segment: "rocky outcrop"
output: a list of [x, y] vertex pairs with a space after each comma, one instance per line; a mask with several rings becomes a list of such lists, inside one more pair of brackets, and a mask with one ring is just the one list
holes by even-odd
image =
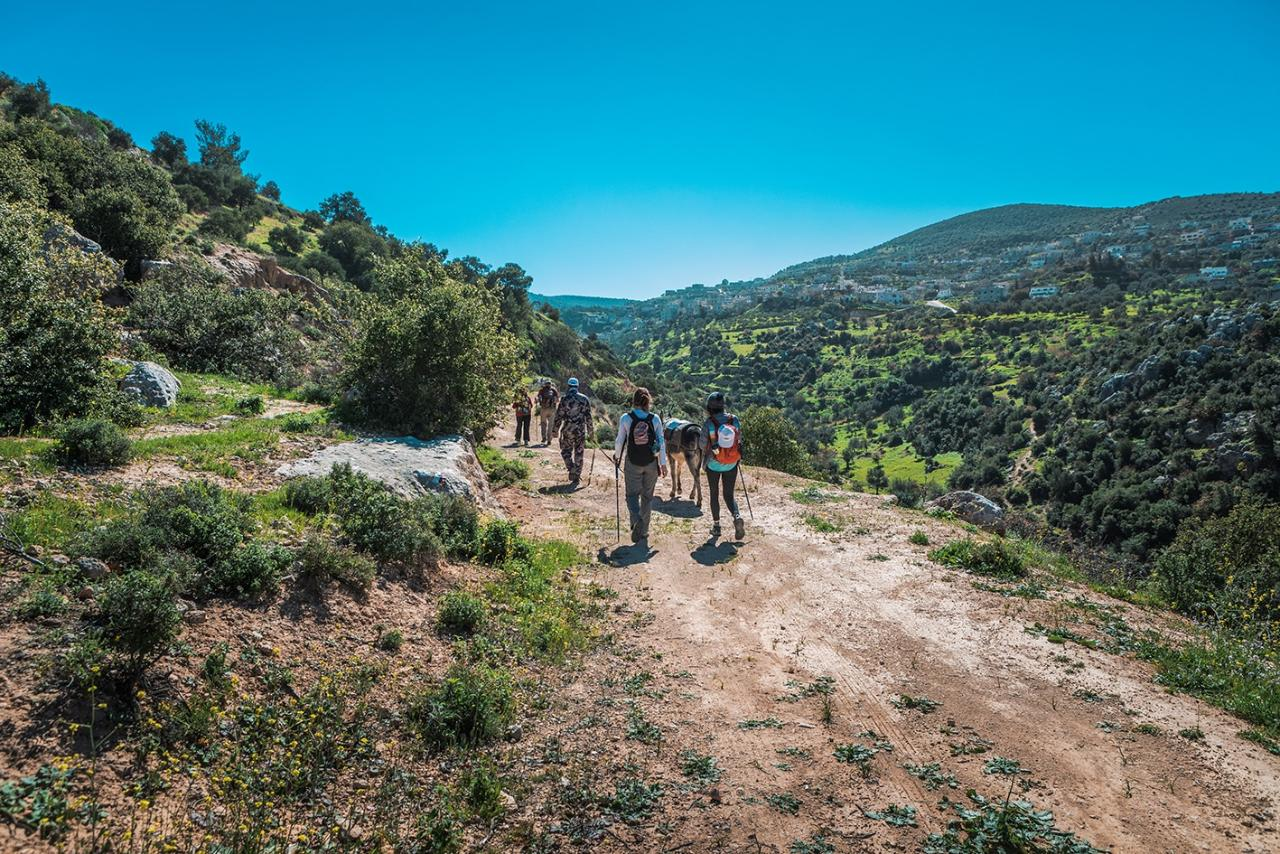
[[986, 528], [1001, 529], [1004, 524], [1004, 509], [986, 497], [971, 491], [955, 491], [941, 496], [928, 504], [926, 509], [937, 509], [952, 512], [958, 517], [975, 525]]
[[425, 440], [409, 437], [362, 439], [325, 448], [307, 458], [284, 465], [277, 471], [282, 477], [325, 476], [335, 464], [343, 463], [385, 485], [393, 492], [403, 497], [411, 498], [433, 493], [441, 493], [465, 497], [489, 512], [500, 513], [499, 509], [491, 494], [486, 475], [470, 442], [462, 436], [451, 435]]
[[132, 366], [129, 371], [119, 382], [120, 390], [138, 403], [145, 406], [168, 408], [176, 404], [181, 383], [169, 370], [153, 362], [127, 362]]
[[80, 234], [73, 229], [59, 223], [53, 223], [45, 231], [43, 235], [43, 242], [45, 251], [55, 248], [68, 248], [78, 250], [87, 254], [102, 254], [102, 249], [98, 243]]
[[308, 277], [285, 270], [273, 257], [258, 255], [245, 249], [227, 244], [217, 244], [208, 259], [215, 268], [226, 274], [233, 284], [242, 287], [269, 288], [288, 291], [314, 300], [326, 296], [323, 289]]

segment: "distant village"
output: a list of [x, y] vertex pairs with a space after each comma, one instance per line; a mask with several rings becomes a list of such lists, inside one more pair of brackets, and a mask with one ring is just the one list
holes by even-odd
[[1166, 258], [1197, 259], [1206, 262], [1180, 276], [1183, 286], [1232, 287], [1245, 274], [1275, 275], [1280, 266], [1280, 207], [1272, 207], [1217, 222], [1184, 219], [1173, 228], [1156, 229], [1141, 215], [1128, 216], [1110, 230], [1087, 230], [1047, 242], [1010, 247], [995, 255], [895, 259], [859, 258], [809, 273], [711, 285], [701, 284], [666, 291], [661, 297], [630, 305], [625, 312], [607, 308], [574, 308], [570, 322], [581, 330], [606, 334], [699, 311], [713, 314], [743, 310], [767, 299], [835, 299], [869, 308], [923, 306], [950, 313], [999, 304], [1024, 292], [1029, 300], [1053, 300], [1068, 292], [1079, 275], [1055, 277], [1056, 270], [1080, 270], [1089, 259], [1111, 259], [1133, 268], [1157, 251]]

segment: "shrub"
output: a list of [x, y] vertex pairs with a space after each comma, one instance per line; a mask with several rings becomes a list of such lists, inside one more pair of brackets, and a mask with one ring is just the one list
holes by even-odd
[[463, 774], [459, 786], [466, 804], [471, 813], [485, 820], [494, 819], [503, 812], [501, 781], [492, 764], [485, 759], [471, 764]]
[[211, 563], [188, 585], [189, 593], [198, 598], [206, 598], [214, 596], [254, 596], [274, 589], [278, 586], [280, 578], [293, 560], [291, 552], [282, 546], [251, 541], [234, 550], [227, 559]]
[[225, 239], [234, 242], [242, 242], [255, 225], [256, 219], [246, 215], [243, 211], [226, 207], [219, 207], [210, 211], [198, 229], [199, 233], [212, 237]]
[[236, 411], [242, 415], [260, 415], [264, 412], [266, 407], [263, 398], [259, 395], [252, 395], [237, 400], [235, 407]]
[[322, 588], [332, 581], [336, 581], [356, 590], [364, 591], [370, 588], [376, 576], [376, 566], [371, 560], [346, 548], [332, 543], [320, 536], [311, 536], [305, 540], [296, 555], [296, 571], [298, 580], [315, 588]]
[[504, 672], [488, 668], [454, 665], [438, 685], [408, 696], [405, 706], [405, 722], [430, 748], [442, 748], [477, 745], [497, 739], [513, 719], [515, 705], [510, 677]]
[[15, 615], [21, 619], [28, 620], [55, 617], [65, 612], [68, 606], [67, 599], [60, 594], [52, 583], [46, 582], [40, 584], [18, 602], [14, 608]]
[[981, 543], [968, 539], [954, 541], [930, 552], [929, 557], [937, 563], [963, 569], [976, 574], [1011, 579], [1027, 576], [1027, 570], [1021, 556], [1003, 540]]
[[299, 477], [287, 481], [284, 488], [284, 501], [285, 505], [308, 515], [314, 515], [328, 510], [332, 500], [332, 492], [330, 479], [323, 477]]
[[101, 292], [115, 283], [115, 272], [107, 258], [70, 249], [44, 249], [44, 231], [59, 224], [33, 207], [0, 203], [0, 430], [17, 433], [35, 424], [52, 419], [79, 415], [87, 411], [105, 387], [106, 358], [118, 341], [118, 322], [100, 300]]
[[287, 225], [274, 228], [268, 233], [268, 242], [273, 250], [281, 254], [296, 256], [301, 250], [305, 243], [305, 236], [302, 231], [293, 225]]
[[482, 434], [519, 379], [520, 366], [517, 340], [503, 328], [497, 301], [481, 288], [465, 286], [446, 277], [437, 264], [424, 267], [406, 260], [389, 262], [379, 268], [379, 283], [398, 298], [377, 302], [361, 320], [344, 375], [345, 386], [356, 391], [345, 408], [347, 417], [388, 429], [426, 437], [469, 429]]
[[135, 676], [163, 652], [177, 635], [180, 618], [168, 580], [141, 570], [134, 570], [111, 578], [106, 582], [99, 605], [103, 642], [122, 658], [121, 675]]
[[455, 559], [463, 560], [472, 558], [476, 552], [480, 528], [477, 510], [471, 502], [461, 497], [442, 495], [419, 500], [431, 508], [430, 519], [432, 529], [440, 541], [447, 555]]
[[606, 376], [596, 378], [591, 384], [591, 391], [602, 402], [609, 405], [620, 405], [628, 402], [629, 397], [621, 380], [615, 377]]
[[454, 590], [447, 593], [442, 597], [437, 622], [440, 629], [445, 632], [461, 635], [474, 634], [484, 622], [486, 611], [485, 602], [472, 594], [465, 591]]
[[118, 466], [128, 462], [132, 455], [132, 442], [115, 424], [99, 419], [79, 419], [67, 423], [60, 429], [54, 453], [62, 463], [107, 466]]
[[378, 649], [385, 651], [394, 653], [399, 651], [403, 645], [404, 640], [403, 633], [397, 629], [389, 629], [391, 630], [380, 631], [377, 640], [375, 644]]
[[487, 523], [481, 531], [476, 551], [476, 559], [482, 563], [493, 566], [501, 566], [513, 561], [528, 561], [532, 555], [529, 544], [520, 537], [518, 526], [513, 522], [495, 519]]
[[1197, 616], [1211, 615], [1221, 619], [1236, 619], [1242, 615], [1255, 613], [1265, 618], [1274, 618], [1280, 611], [1280, 505], [1246, 503], [1236, 507], [1226, 516], [1204, 521], [1191, 518], [1183, 522], [1174, 541], [1156, 560], [1156, 575], [1162, 593], [1176, 609]]
[[482, 445], [478, 450], [478, 457], [492, 486], [499, 488], [509, 486], [528, 478], [530, 474], [530, 467], [522, 461], [508, 458], [495, 449]]
[[893, 478], [890, 484], [890, 492], [897, 497], [901, 506], [913, 508], [919, 508], [925, 499], [926, 493], [923, 484], [909, 479], [899, 478]]
[[299, 333], [290, 322], [294, 300], [266, 290], [250, 288], [233, 290], [225, 285], [219, 274], [205, 263], [187, 259], [165, 269], [134, 287], [129, 314], [130, 324], [137, 327], [143, 340], [167, 357], [174, 366], [193, 371], [230, 374], [244, 378], [284, 383], [292, 382], [303, 356]]
[[344, 536], [357, 549], [383, 561], [410, 563], [433, 560], [444, 550], [430, 521], [435, 509], [434, 501], [426, 498], [409, 502], [398, 498], [379, 483], [362, 474], [353, 471], [349, 465], [335, 465], [329, 477], [333, 494], [333, 507]]
[[744, 459], [752, 464], [800, 476], [810, 476], [814, 473], [807, 453], [797, 438], [798, 431], [779, 408], [752, 405], [741, 417]]

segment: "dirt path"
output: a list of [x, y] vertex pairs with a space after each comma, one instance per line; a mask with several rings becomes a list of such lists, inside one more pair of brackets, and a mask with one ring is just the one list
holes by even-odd
[[[618, 849], [784, 851], [822, 831], [838, 850], [918, 850], [926, 833], [944, 830], [949, 812], [938, 803], [943, 795], [967, 804], [966, 788], [1002, 801], [1010, 792], [1054, 812], [1058, 826], [1113, 851], [1263, 851], [1280, 849], [1275, 811], [1280, 799], [1280, 760], [1236, 736], [1243, 723], [1192, 698], [1167, 694], [1134, 656], [1051, 642], [1026, 627], [1080, 622], [1103, 606], [1136, 626], [1159, 618], [1078, 588], [1050, 589], [1047, 600], [1025, 600], [975, 588], [974, 577], [936, 566], [909, 536], [922, 530], [934, 546], [966, 535], [959, 525], [886, 505], [872, 496], [834, 493], [821, 504], [803, 504], [790, 494], [805, 483], [770, 472], [749, 471], [755, 515], [743, 545], [707, 540], [708, 520], [687, 500], [657, 504], [649, 554], [614, 545], [614, 472], [601, 451], [592, 478], [573, 494], [557, 491], [565, 475], [555, 448], [521, 452], [532, 467], [533, 490], [500, 493], [506, 509], [534, 533], [573, 540], [602, 562], [592, 580], [620, 592], [616, 612], [630, 617], [622, 634], [648, 650], [654, 697], [640, 705], [669, 738], [668, 753], [636, 758], [680, 780], [677, 748], [712, 755], [723, 774], [716, 786], [668, 786], [661, 819], [600, 843]], [[878, 744], [868, 775], [833, 759], [836, 744]], [[914, 806], [918, 827], [895, 827], [864, 814], [893, 804]], [[932, 791], [902, 766], [932, 763], [958, 783]], [[1016, 760], [1025, 772], [1014, 776], [985, 773], [993, 756]], [[941, 704], [930, 714], [893, 704], [903, 693]], [[840, 530], [817, 534], [803, 517], [817, 513]], [[823, 695], [810, 688], [830, 678], [830, 723], [824, 722]], [[1196, 726], [1204, 740], [1190, 741], [1177, 733]]]

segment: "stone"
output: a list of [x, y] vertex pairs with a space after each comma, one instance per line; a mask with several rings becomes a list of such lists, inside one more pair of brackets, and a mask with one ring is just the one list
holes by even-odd
[[173, 262], [158, 260], [147, 260], [145, 259], [141, 261], [141, 273], [144, 280], [152, 277], [175, 266]]
[[164, 408], [171, 408], [177, 403], [180, 382], [169, 370], [153, 362], [130, 362], [132, 366], [127, 375], [119, 381], [120, 390], [141, 405]]
[[206, 611], [199, 609], [189, 609], [183, 613], [182, 618], [188, 624], [201, 624], [205, 622], [207, 618]]
[[314, 300], [328, 296], [324, 289], [306, 276], [291, 272], [281, 267], [275, 258], [260, 255], [230, 244], [216, 244], [209, 260], [214, 267], [226, 275], [233, 285], [245, 288], [269, 288], [287, 291]]
[[70, 565], [72, 561], [69, 557], [63, 554], [53, 554], [48, 558], [47, 562], [56, 567], [66, 567]]
[[54, 222], [47, 228], [43, 235], [43, 242], [45, 251], [55, 248], [69, 248], [78, 250], [86, 254], [101, 254], [102, 250], [99, 244], [68, 227]]
[[929, 503], [926, 509], [940, 509], [955, 513], [957, 517], [978, 526], [998, 529], [1004, 527], [1004, 510], [993, 501], [975, 492], [962, 490], [948, 493]]
[[97, 558], [89, 557], [81, 557], [75, 561], [75, 565], [80, 574], [86, 578], [95, 581], [103, 579], [110, 573], [110, 568], [105, 562]]
[[335, 464], [343, 463], [388, 487], [394, 493], [407, 499], [434, 493], [442, 493], [466, 498], [491, 513], [501, 516], [501, 510], [490, 491], [487, 478], [471, 443], [461, 435], [446, 435], [427, 440], [408, 436], [361, 439], [324, 448], [304, 459], [288, 463], [276, 471], [283, 478], [327, 475]]
[[1128, 388], [1133, 378], [1133, 374], [1129, 372], [1119, 372], [1112, 375], [1102, 383], [1099, 392], [1099, 397], [1104, 398], [1109, 398], [1118, 393]]

